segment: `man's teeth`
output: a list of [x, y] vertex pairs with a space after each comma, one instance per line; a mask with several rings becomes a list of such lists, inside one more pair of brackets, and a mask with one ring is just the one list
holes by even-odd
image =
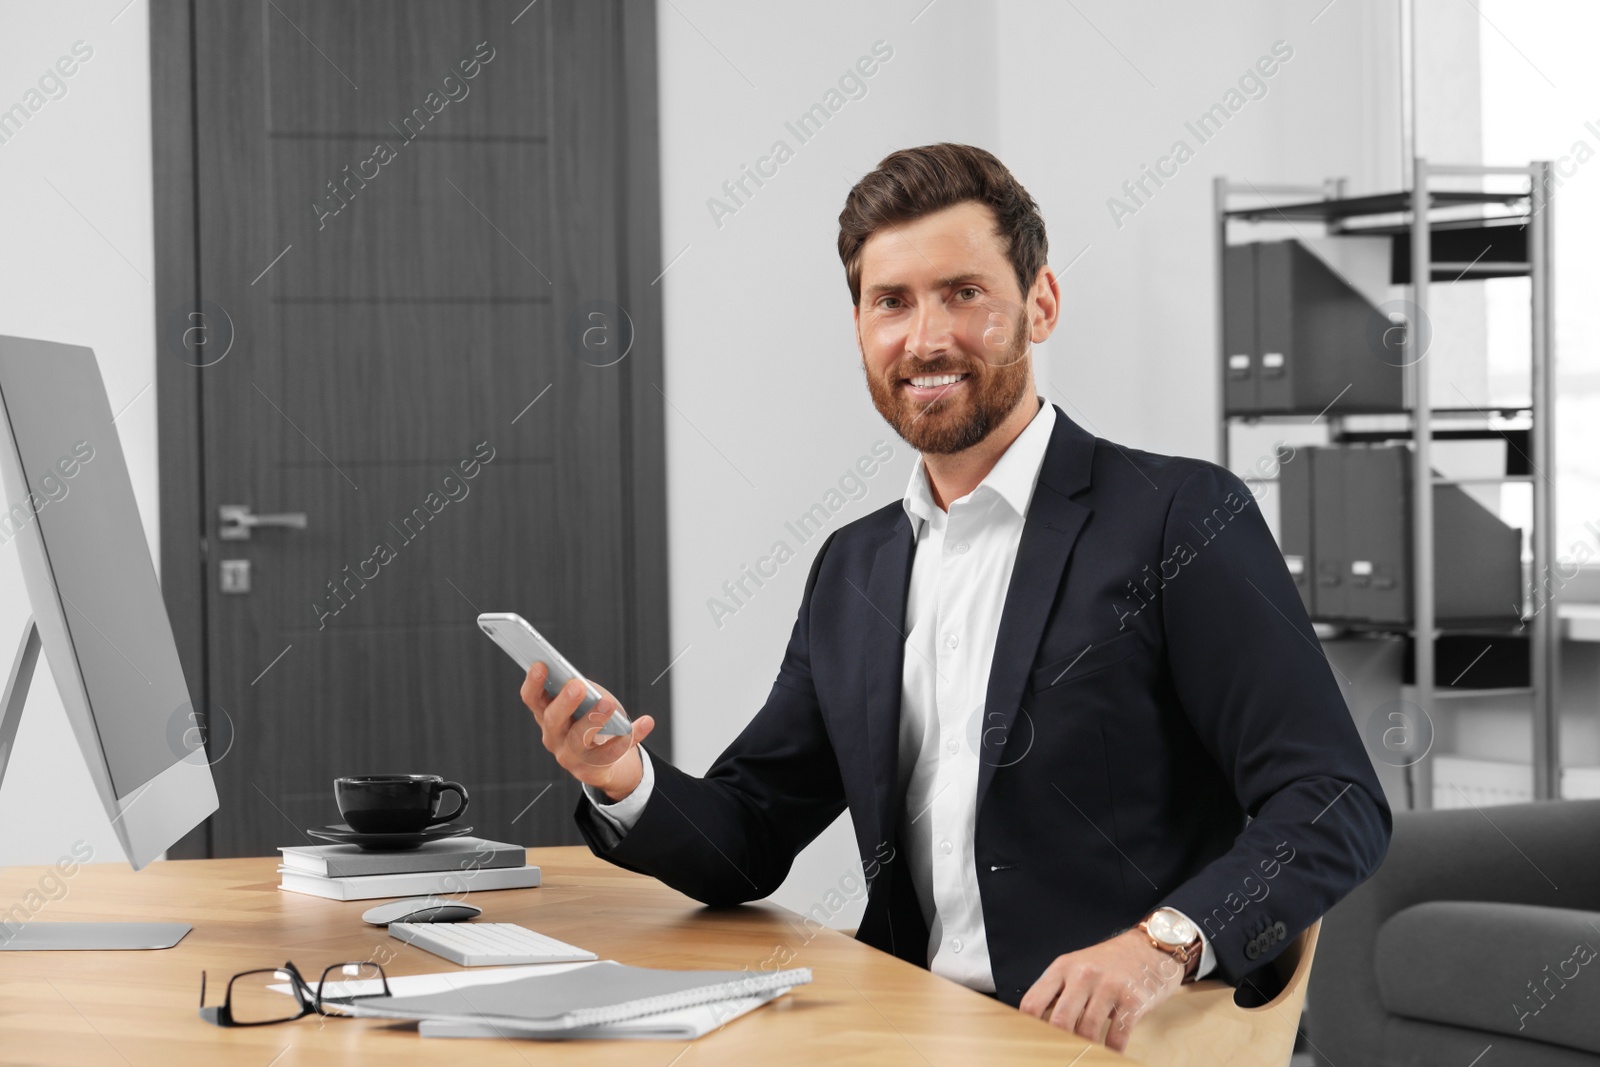
[[954, 384], [964, 378], [966, 374], [948, 374], [944, 375], [932, 375], [912, 377], [908, 380], [913, 386], [921, 388], [931, 388]]

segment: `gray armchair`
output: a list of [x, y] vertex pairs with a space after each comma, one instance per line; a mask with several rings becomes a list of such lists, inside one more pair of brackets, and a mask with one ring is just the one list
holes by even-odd
[[1600, 801], [1565, 801], [1474, 809], [1397, 813], [1387, 859], [1378, 872], [1326, 916], [1308, 997], [1308, 1036], [1320, 1065], [1386, 1067], [1467, 1066], [1493, 1046], [1481, 1064], [1516, 1064], [1520, 1067], [1593, 1067], [1600, 1064]]

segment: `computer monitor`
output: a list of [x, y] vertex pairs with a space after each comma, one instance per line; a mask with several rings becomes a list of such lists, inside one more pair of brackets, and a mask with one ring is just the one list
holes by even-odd
[[[131, 865], [139, 870], [218, 808], [217, 796], [112, 414], [93, 351], [84, 347], [0, 335], [0, 482], [5, 492], [0, 541], [15, 544], [33, 614], [23, 633], [0, 709], [0, 780], [5, 771], [41, 644], [90, 776]], [[0, 914], [0, 949], [170, 947], [190, 929], [182, 923], [7, 923]]]

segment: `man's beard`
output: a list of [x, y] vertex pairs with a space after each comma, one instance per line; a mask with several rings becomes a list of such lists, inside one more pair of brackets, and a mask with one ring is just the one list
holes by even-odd
[[[995, 362], [987, 363], [957, 353], [925, 362], [909, 359], [901, 360], [882, 377], [866, 374], [873, 404], [898, 435], [919, 452], [927, 454], [951, 454], [963, 451], [983, 441], [1012, 412], [1025, 393], [1029, 379], [1028, 342], [1022, 328], [1026, 320], [1020, 315], [1011, 325], [1011, 342]], [[966, 381], [929, 401], [915, 400], [905, 394], [900, 383], [910, 375], [968, 374]]]

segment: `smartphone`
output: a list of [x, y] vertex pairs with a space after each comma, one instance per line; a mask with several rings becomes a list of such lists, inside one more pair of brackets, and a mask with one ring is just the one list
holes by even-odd
[[[552, 644], [521, 616], [514, 613], [483, 613], [477, 620], [484, 632], [526, 671], [536, 662], [544, 662], [548, 669], [545, 693], [553, 700], [569, 680], [576, 678], [584, 684], [587, 694], [571, 717], [575, 722], [586, 715], [603, 699], [602, 694]], [[631, 733], [631, 722], [622, 710], [618, 707], [599, 731], [602, 736], [625, 736]]]

